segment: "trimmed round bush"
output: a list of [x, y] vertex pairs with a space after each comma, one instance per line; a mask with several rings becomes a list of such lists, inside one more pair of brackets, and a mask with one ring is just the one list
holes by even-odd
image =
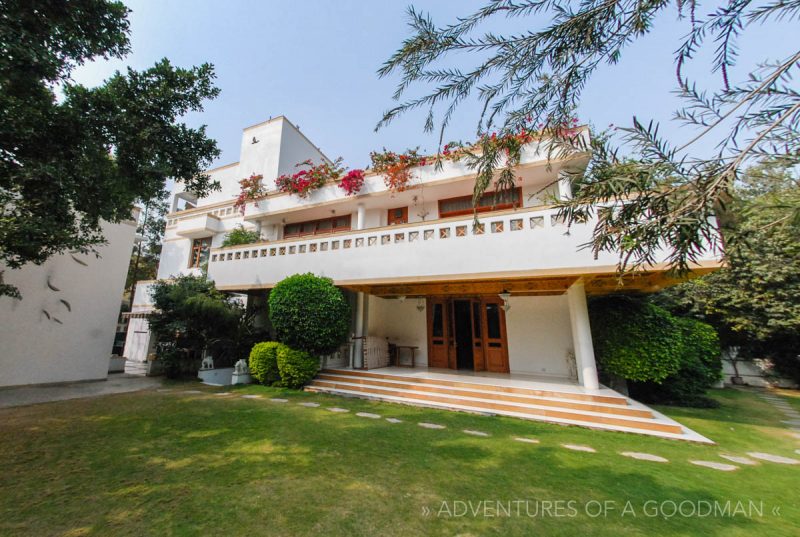
[[627, 297], [606, 297], [591, 301], [589, 310], [595, 352], [599, 365], [604, 372], [620, 376], [628, 380], [660, 382], [679, 370], [683, 349], [683, 340], [680, 328], [670, 313], [663, 309], [654, 305]]
[[318, 356], [330, 354], [337, 350], [346, 339], [350, 328], [350, 307], [341, 291], [333, 285], [332, 280], [308, 273], [290, 276], [278, 283], [272, 290], [269, 296], [269, 317], [279, 341], [293, 348], [305, 351]]
[[304, 351], [293, 349], [285, 345], [281, 345], [277, 350], [277, 363], [282, 385], [291, 388], [298, 389], [312, 380], [318, 371], [319, 365], [319, 359]]
[[249, 358], [249, 367], [251, 375], [254, 378], [260, 383], [266, 385], [272, 385], [280, 380], [279, 370], [277, 364], [277, 350], [285, 345], [278, 342], [261, 342], [253, 346]]

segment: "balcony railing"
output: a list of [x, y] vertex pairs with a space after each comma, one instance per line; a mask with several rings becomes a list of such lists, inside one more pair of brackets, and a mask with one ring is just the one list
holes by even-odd
[[345, 232], [328, 235], [213, 249], [209, 264], [209, 275], [222, 290], [268, 288], [291, 274], [309, 272], [329, 277], [338, 284], [439, 279], [452, 276], [457, 279], [565, 273], [575, 274], [594, 269], [612, 270], [618, 260], [613, 253], [601, 253], [596, 259], [591, 251], [581, 246], [590, 241], [593, 222], [571, 226], [570, 230], [551, 207], [515, 210], [481, 215], [479, 224], [474, 227], [472, 216]]

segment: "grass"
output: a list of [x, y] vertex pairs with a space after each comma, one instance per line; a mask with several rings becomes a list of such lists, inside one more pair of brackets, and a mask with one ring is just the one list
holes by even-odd
[[[286, 404], [209, 395], [217, 389], [175, 384], [174, 389], [203, 389], [207, 394], [142, 392], [0, 410], [0, 535], [6, 535], [420, 535], [771, 535], [797, 535], [800, 519], [797, 487], [800, 467], [765, 463], [728, 473], [689, 465], [689, 458], [724, 462], [719, 453], [742, 455], [748, 450], [793, 456], [800, 443], [781, 423], [782, 414], [749, 391], [719, 389], [711, 395], [722, 404], [718, 409], [658, 409], [719, 443], [707, 446], [620, 433], [602, 432], [505, 418], [470, 415], [252, 386], [235, 391], [291, 399]], [[682, 501], [685, 512], [698, 502], [763, 502], [763, 515], [694, 516], [658, 516], [658, 506], [668, 515]], [[669, 458], [668, 464], [633, 460], [618, 454], [622, 451], [643, 451]], [[397, 424], [354, 416], [360, 410], [405, 420]], [[592, 445], [598, 453], [573, 452], [560, 447], [564, 443]], [[423, 420], [448, 426], [445, 430], [428, 430], [415, 425]], [[326, 405], [351, 409], [349, 415], [326, 411]], [[516, 436], [538, 438], [536, 445], [513, 441]], [[463, 429], [485, 431], [489, 438], [465, 435]], [[493, 508], [514, 502], [510, 516]], [[305, 408], [296, 402], [318, 401], [323, 408]], [[461, 514], [465, 508], [480, 512]]]

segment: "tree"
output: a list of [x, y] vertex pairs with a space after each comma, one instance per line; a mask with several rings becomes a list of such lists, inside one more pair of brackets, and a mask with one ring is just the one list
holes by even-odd
[[154, 198], [145, 202], [141, 209], [141, 215], [137, 225], [137, 233], [142, 239], [136, 245], [132, 254], [126, 281], [126, 288], [129, 292], [131, 304], [132, 304], [134, 287], [137, 281], [156, 278], [161, 246], [166, 224], [165, 216], [169, 209], [168, 192], [164, 190]]
[[[638, 159], [621, 158], [606, 134], [593, 141], [589, 167], [574, 178], [574, 198], [562, 204], [562, 213], [570, 224], [597, 215], [591, 249], [619, 252], [621, 270], [651, 264], [666, 245], [671, 267], [683, 272], [709, 248], [719, 245], [715, 215], [725, 219], [731, 189], [753, 158], [781, 158], [789, 165], [800, 161], [800, 94], [794, 81], [800, 66], [800, 50], [795, 49], [785, 57], [752, 68], [747, 78], [737, 83], [731, 80], [729, 70], [736, 62], [739, 37], [755, 26], [795, 20], [800, 16], [800, 0], [749, 1], [726, 0], [713, 12], [699, 16], [697, 2], [618, 0], [493, 0], [473, 13], [461, 16], [452, 24], [437, 27], [429, 16], [409, 8], [412, 34], [378, 71], [379, 75], [401, 74], [394, 97], [398, 101], [412, 89], [422, 87], [422, 94], [403, 101], [385, 113], [377, 128], [388, 124], [401, 114], [418, 109], [427, 110], [424, 128], [432, 131], [439, 115], [441, 144], [445, 129], [462, 102], [475, 95], [483, 107], [478, 119], [479, 135], [498, 127], [502, 137], [537, 125], [553, 142], [546, 145], [549, 156], [567, 157], [590, 149], [583, 134], [569, 127], [583, 89], [599, 66], [617, 63], [626, 49], [653, 29], [656, 17], [673, 8], [686, 27], [685, 37], [677, 45], [674, 64], [678, 89], [687, 106], [677, 112], [677, 120], [699, 130], [696, 136], [682, 144], [665, 140], [659, 134], [658, 125], [634, 118], [632, 126], [622, 129], [622, 140]], [[712, 54], [711, 70], [718, 75], [719, 84], [707, 91], [685, 77], [686, 64]], [[512, 35], [481, 33], [484, 24], [511, 17], [529, 18], [532, 26], [543, 19], [546, 26]], [[698, 156], [692, 152], [700, 139], [718, 141], [718, 151], [710, 156]], [[475, 182], [475, 200], [488, 186], [486, 181]], [[453, 55], [469, 66], [461, 68], [447, 65]], [[791, 209], [800, 214], [800, 204]]]
[[779, 371], [800, 380], [800, 258], [800, 222], [794, 209], [800, 196], [800, 180], [792, 169], [779, 161], [769, 161], [748, 169], [735, 190], [731, 210], [734, 215], [723, 233], [727, 241], [727, 266], [718, 271], [661, 292], [653, 298], [655, 302], [678, 314], [691, 316], [705, 321], [718, 328], [723, 346], [739, 346], [745, 356], [772, 359]]
[[260, 240], [260, 234], [258, 231], [245, 229], [241, 224], [237, 226], [227, 234], [222, 244], [222, 247], [233, 246], [253, 243]]
[[[119, 222], [129, 218], [133, 204], [157, 199], [168, 178], [185, 183], [187, 189], [201, 196], [218, 187], [203, 171], [219, 153], [215, 142], [206, 136], [205, 127], [191, 128], [177, 120], [190, 112], [202, 111], [204, 100], [215, 98], [220, 91], [213, 85], [214, 71], [210, 63], [187, 69], [173, 67], [166, 58], [145, 71], [117, 72], [97, 88], [86, 88], [69, 78], [74, 67], [99, 58], [122, 58], [130, 51], [128, 9], [120, 2], [97, 0], [4, 0], [0, 24], [0, 209], [0, 261], [12, 270], [28, 263], [42, 263], [52, 255], [68, 251], [90, 252], [104, 242], [100, 222]], [[13, 294], [16, 290], [7, 285], [0, 287], [0, 293]]]

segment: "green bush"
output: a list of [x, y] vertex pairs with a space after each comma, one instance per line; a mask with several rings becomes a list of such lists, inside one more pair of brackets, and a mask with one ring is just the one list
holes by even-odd
[[249, 358], [249, 367], [251, 375], [260, 383], [266, 385], [272, 385], [280, 380], [280, 375], [277, 363], [277, 353], [284, 345], [277, 342], [262, 342], [253, 346]]
[[680, 366], [677, 372], [667, 377], [660, 383], [646, 382], [629, 384], [630, 395], [644, 402], [648, 402], [684, 406], [710, 407], [718, 404], [705, 396], [706, 390], [720, 380], [722, 371], [720, 342], [715, 329], [708, 324], [689, 318], [675, 317], [682, 339], [682, 351]]
[[269, 317], [279, 341], [293, 348], [302, 350], [315, 355], [325, 355], [336, 351], [346, 339], [350, 328], [350, 307], [342, 293], [328, 278], [319, 277], [309, 273], [290, 276], [278, 283], [272, 290], [269, 296]]
[[282, 344], [277, 350], [277, 365], [281, 380], [281, 384], [287, 387], [298, 389], [312, 380], [318, 371], [319, 363], [319, 359], [304, 351], [296, 350]]
[[238, 245], [254, 243], [260, 240], [260, 235], [258, 231], [245, 229], [241, 224], [237, 226], [227, 234], [222, 244], [222, 247], [234, 246]]
[[680, 330], [672, 315], [665, 310], [654, 305], [627, 297], [605, 297], [591, 301], [590, 307], [590, 317], [595, 351], [598, 363], [603, 372], [619, 376], [628, 380], [660, 382], [679, 370], [683, 348], [683, 341]]

